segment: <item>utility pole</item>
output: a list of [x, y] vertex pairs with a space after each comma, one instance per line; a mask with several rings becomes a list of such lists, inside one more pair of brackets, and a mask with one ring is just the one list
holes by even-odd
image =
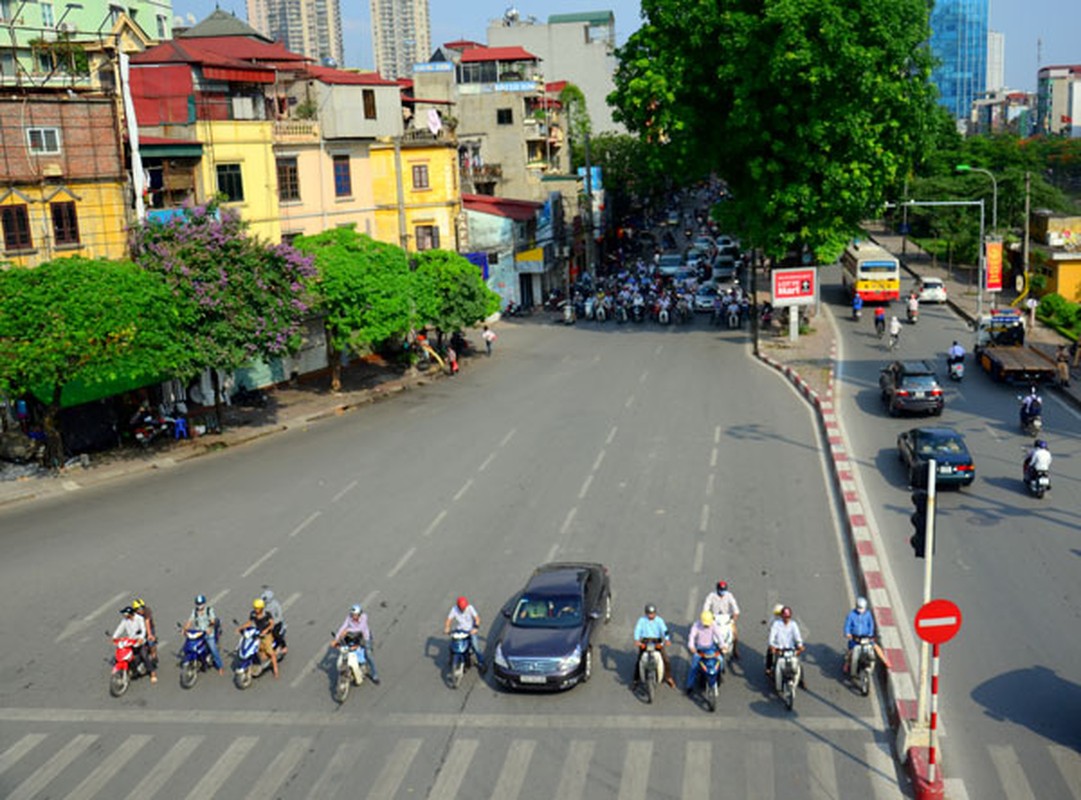
[[586, 268], [591, 280], [591, 285], [595, 287], [596, 283], [595, 278], [593, 218], [592, 193], [591, 154], [590, 136], [588, 130], [584, 137], [585, 169], [585, 200], [586, 218], [585, 231], [586, 237], [585, 248]]
[[404, 251], [408, 252], [408, 241], [409, 237], [407, 233], [401, 158], [401, 137], [394, 137], [394, 159], [397, 200], [398, 224], [400, 245]]
[[1031, 173], [1026, 170], [1025, 177], [1025, 196], [1023, 230], [1022, 253], [1022, 264], [1025, 283], [1025, 292], [1029, 292], [1029, 240]]

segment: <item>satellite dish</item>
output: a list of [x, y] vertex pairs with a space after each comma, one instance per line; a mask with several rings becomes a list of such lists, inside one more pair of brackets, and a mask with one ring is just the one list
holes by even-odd
[[519, 11], [513, 6], [509, 6], [504, 13], [504, 22], [508, 25], [515, 23], [519, 20]]

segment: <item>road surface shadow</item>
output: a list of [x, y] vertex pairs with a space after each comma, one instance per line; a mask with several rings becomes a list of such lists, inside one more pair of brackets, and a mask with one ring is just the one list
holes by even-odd
[[1020, 725], [1051, 741], [1075, 750], [1081, 750], [1081, 731], [1076, 722], [1081, 713], [1081, 684], [1064, 679], [1046, 666], [1034, 666], [1029, 668], [1004, 673], [977, 686], [971, 693], [972, 699], [985, 708], [986, 715], [996, 720]]

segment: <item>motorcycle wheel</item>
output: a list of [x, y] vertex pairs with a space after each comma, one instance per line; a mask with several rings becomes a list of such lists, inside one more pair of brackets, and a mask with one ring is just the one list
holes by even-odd
[[340, 704], [344, 703], [350, 691], [351, 681], [348, 671], [344, 671], [339, 673], [335, 687], [334, 700]]
[[605, 598], [603, 617], [605, 624], [611, 623], [612, 601], [611, 596], [609, 593]]
[[581, 682], [585, 683], [589, 681], [592, 675], [592, 649], [591, 647], [586, 650], [584, 657], [584, 662]]
[[250, 669], [246, 669], [234, 673], [234, 683], [237, 689], [242, 690], [249, 688], [252, 682], [252, 674]]
[[859, 680], [861, 693], [864, 697], [868, 696], [870, 687], [870, 678], [869, 669], [863, 666], [860, 670]]
[[181, 688], [186, 689], [191, 689], [197, 681], [198, 677], [198, 668], [195, 662], [187, 662], [181, 666], [179, 680]]
[[717, 708], [719, 692], [719, 688], [717, 684], [707, 687], [706, 698], [708, 707], [711, 713], [715, 713]]
[[450, 680], [452, 688], [458, 689], [464, 676], [465, 666], [464, 659], [458, 656], [456, 656], [452, 665]]
[[126, 692], [130, 685], [130, 676], [127, 670], [122, 670], [112, 673], [109, 686], [110, 694], [114, 697], [120, 697]]
[[784, 702], [787, 710], [791, 711], [793, 709], [796, 687], [796, 680], [790, 677], [785, 679], [782, 689]]

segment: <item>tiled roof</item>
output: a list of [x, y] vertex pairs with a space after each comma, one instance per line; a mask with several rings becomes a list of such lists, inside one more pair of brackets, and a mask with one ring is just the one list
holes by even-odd
[[178, 38], [227, 37], [255, 37], [265, 42], [273, 41], [231, 14], [218, 8], [205, 19], [183, 32], [178, 34]]
[[398, 82], [393, 80], [385, 79], [376, 72], [354, 72], [332, 68], [315, 66], [308, 66], [305, 70], [306, 74], [322, 83], [330, 85], [398, 86]]
[[461, 194], [463, 209], [475, 212], [510, 218], [519, 221], [526, 221], [534, 218], [537, 210], [543, 207], [542, 203], [530, 201], [484, 195]]
[[505, 47], [481, 47], [464, 50], [461, 56], [461, 63], [497, 61], [511, 62], [522, 61], [539, 61], [538, 57], [528, 52], [519, 46], [509, 46]]

